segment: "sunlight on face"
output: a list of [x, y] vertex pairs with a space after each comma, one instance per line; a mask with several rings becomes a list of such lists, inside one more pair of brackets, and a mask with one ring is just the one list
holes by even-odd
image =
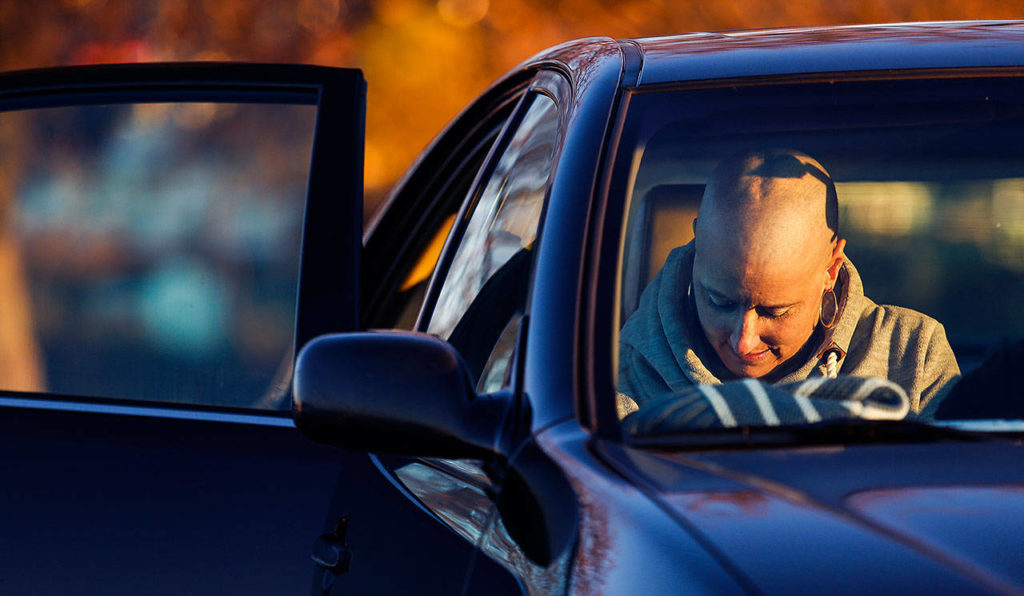
[[780, 266], [768, 268], [752, 267], [746, 255], [735, 252], [723, 242], [698, 244], [693, 273], [693, 288], [699, 321], [708, 341], [725, 367], [735, 375], [743, 377], [760, 377], [769, 373], [800, 350], [811, 335], [818, 320], [820, 302], [824, 279], [816, 268]]

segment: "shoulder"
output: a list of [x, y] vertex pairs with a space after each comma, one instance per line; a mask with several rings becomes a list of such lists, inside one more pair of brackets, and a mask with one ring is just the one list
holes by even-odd
[[947, 371], [951, 375], [959, 374], [955, 356], [947, 338], [944, 326], [934, 318], [909, 308], [889, 305], [878, 305], [866, 299], [851, 344], [851, 352], [856, 345], [865, 360], [887, 360], [890, 370], [906, 368], [919, 375], [925, 370]]
[[854, 374], [860, 373], [866, 376], [883, 376], [901, 385], [911, 397], [913, 411], [920, 413], [933, 398], [942, 394], [959, 376], [959, 366], [942, 324], [932, 317], [908, 308], [888, 305], [878, 305], [866, 300], [851, 345], [850, 355], [856, 363]]
[[847, 333], [853, 328], [849, 344], [852, 351], [858, 345], [870, 344], [877, 350], [883, 343], [901, 353], [901, 347], [911, 343], [923, 343], [927, 345], [938, 339], [941, 345], [949, 349], [944, 328], [939, 321], [921, 312], [908, 308], [894, 305], [878, 304], [865, 295], [860, 275], [853, 263], [848, 258], [844, 265], [847, 276], [848, 283], [846, 312], [844, 316]]
[[891, 305], [882, 305], [876, 304], [869, 299], [864, 298], [861, 308], [857, 332], [869, 332], [873, 335], [880, 334], [885, 337], [908, 340], [915, 339], [929, 339], [937, 334], [945, 338], [945, 332], [941, 323], [935, 319], [923, 313], [909, 308]]

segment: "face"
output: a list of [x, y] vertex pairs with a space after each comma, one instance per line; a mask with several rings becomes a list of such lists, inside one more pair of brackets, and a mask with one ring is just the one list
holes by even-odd
[[827, 253], [805, 254], [789, 251], [784, 259], [776, 253], [757, 255], [757, 249], [741, 249], [717, 238], [728, 237], [723, 234], [702, 242], [698, 239], [693, 275], [693, 290], [699, 321], [708, 341], [724, 365], [737, 376], [757, 378], [768, 374], [799, 351], [809, 338], [818, 322], [822, 293], [833, 285], [841, 263], [844, 240], [828, 248]]

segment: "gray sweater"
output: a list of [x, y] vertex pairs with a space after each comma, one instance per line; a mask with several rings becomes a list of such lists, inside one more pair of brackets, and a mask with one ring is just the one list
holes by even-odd
[[[943, 394], [959, 376], [960, 371], [942, 325], [928, 316], [906, 308], [876, 304], [864, 295], [861, 278], [848, 258], [841, 269], [837, 291], [840, 312], [837, 324], [830, 330], [821, 329], [819, 346], [797, 367], [775, 382], [790, 383], [828, 375], [823, 352], [830, 348], [839, 349], [838, 374], [864, 377], [880, 377], [894, 382], [907, 391], [913, 412], [921, 413], [935, 397]], [[694, 251], [692, 242], [672, 251], [661, 270], [644, 291], [637, 310], [627, 321], [620, 334], [619, 371], [620, 415], [635, 409], [626, 397], [640, 405], [666, 392], [683, 390], [695, 384], [719, 384], [723, 381], [714, 375], [706, 363], [718, 358], [705, 341], [687, 295], [691, 280]]]

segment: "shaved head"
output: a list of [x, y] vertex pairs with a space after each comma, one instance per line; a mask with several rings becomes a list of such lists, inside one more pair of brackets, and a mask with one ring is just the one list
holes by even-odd
[[838, 235], [838, 205], [834, 182], [821, 164], [805, 154], [786, 150], [768, 150], [742, 153], [723, 160], [714, 170], [706, 186], [696, 226], [713, 229], [718, 232], [731, 231], [741, 244], [755, 243], [762, 245], [768, 240], [785, 240], [787, 235], [796, 239], [834, 241]]
[[[824, 223], [832, 231], [833, 239], [838, 236], [838, 204], [836, 190], [831, 177], [820, 163], [806, 154], [789, 150], [774, 149], [763, 151], [750, 151], [734, 155], [722, 161], [712, 173], [707, 185], [705, 199], [710, 195], [716, 198], [727, 199], [754, 198], [785, 201], [800, 200], [810, 203], [819, 203], [824, 209]], [[782, 188], [775, 189], [776, 185], [798, 190], [796, 195], [791, 195]], [[807, 209], [818, 211], [817, 205], [806, 204]], [[816, 179], [821, 185], [813, 184]]]
[[746, 152], [726, 159], [715, 168], [707, 184], [695, 225], [694, 285], [698, 295], [698, 314], [706, 336], [728, 369], [738, 376], [764, 376], [800, 349], [817, 326], [821, 295], [834, 287], [846, 242], [838, 239], [838, 208], [834, 182], [819, 162], [804, 154], [787, 150]]

